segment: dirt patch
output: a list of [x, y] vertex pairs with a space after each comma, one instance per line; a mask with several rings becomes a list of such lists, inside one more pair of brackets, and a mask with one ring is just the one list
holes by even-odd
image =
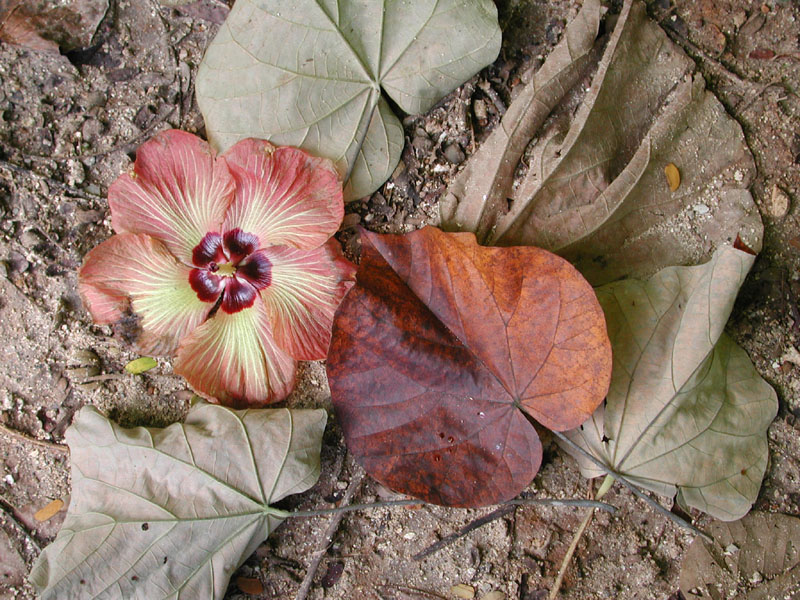
[[[4, 565], [31, 565], [40, 547], [53, 539], [59, 522], [38, 523], [31, 517], [35, 510], [69, 493], [69, 476], [61, 439], [76, 409], [92, 403], [125, 425], [165, 425], [185, 415], [191, 393], [165, 360], [142, 376], [123, 375], [122, 366], [136, 356], [108, 328], [93, 325], [77, 297], [75, 271], [87, 251], [112, 234], [105, 195], [108, 185], [131, 164], [132, 151], [155, 132], [172, 127], [202, 134], [202, 119], [192, 98], [196, 68], [226, 9], [220, 0], [170, 8], [154, 0], [117, 0], [90, 48], [61, 56], [0, 45], [0, 337], [0, 424], [31, 439], [0, 430], [0, 551]], [[652, 0], [648, 11], [697, 62], [710, 87], [743, 127], [759, 171], [752, 189], [766, 225], [765, 247], [737, 303], [729, 331], [751, 356], [761, 374], [778, 389], [782, 407], [769, 432], [772, 461], [756, 508], [800, 515], [800, 355], [795, 351], [800, 342], [800, 210], [800, 6], [790, 1]], [[413, 510], [386, 508], [345, 515], [328, 546], [323, 538], [329, 518], [296, 519], [283, 524], [238, 573], [264, 582], [264, 598], [294, 598], [314, 550], [324, 552], [308, 598], [451, 599], [450, 587], [458, 582], [475, 587], [477, 597], [497, 589], [513, 600], [544, 599], [584, 511], [574, 508], [524, 507], [504, 515], [421, 561], [412, 556], [493, 509], [461, 510], [426, 507]], [[497, 123], [531, 68], [540, 64], [580, 5], [571, 1], [499, 0], [504, 36], [502, 57], [423, 116], [405, 118], [406, 148], [393, 178], [367, 199], [350, 204], [340, 238], [350, 252], [357, 252], [356, 223], [380, 232], [403, 232], [438, 222], [437, 200], [457, 171]], [[615, 488], [606, 498], [621, 509], [615, 517], [599, 512], [580, 545], [563, 589], [562, 598], [677, 598], [679, 562], [691, 538], [624, 490]], [[323, 448], [323, 478], [309, 493], [284, 501], [284, 507], [320, 508], [340, 500], [352, 483], [356, 503], [391, 498], [392, 493], [362, 475], [344, 451], [340, 430], [332, 415]], [[590, 488], [572, 461], [547, 440], [544, 465], [529, 491], [552, 497], [587, 497]], [[331, 408], [323, 364], [305, 364], [289, 405]], [[33, 598], [29, 585], [10, 578], [0, 582], [0, 597]], [[788, 212], [776, 209], [775, 188], [789, 200]], [[229, 598], [243, 597], [232, 585]]]

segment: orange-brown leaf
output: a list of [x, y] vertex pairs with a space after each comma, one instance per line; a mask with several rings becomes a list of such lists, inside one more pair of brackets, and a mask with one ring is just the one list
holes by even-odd
[[350, 448], [372, 476], [392, 488], [435, 503], [456, 506], [480, 506], [513, 498], [531, 481], [541, 462], [541, 443], [525, 413], [549, 428], [562, 431], [578, 426], [595, 410], [606, 394], [610, 380], [611, 354], [603, 314], [592, 288], [568, 262], [544, 250], [530, 247], [493, 248], [478, 246], [472, 233], [450, 234], [430, 227], [404, 236], [364, 233], [362, 260], [355, 286], [336, 313], [328, 370], [333, 400]]

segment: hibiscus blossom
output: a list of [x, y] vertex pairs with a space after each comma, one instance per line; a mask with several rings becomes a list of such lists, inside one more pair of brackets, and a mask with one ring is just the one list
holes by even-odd
[[234, 406], [259, 405], [284, 398], [293, 388], [297, 360], [319, 360], [327, 354], [334, 311], [353, 282], [355, 267], [343, 257], [333, 236], [343, 217], [342, 187], [332, 163], [291, 147], [277, 148], [264, 140], [246, 139], [217, 158], [207, 143], [189, 133], [173, 130], [161, 133], [139, 148], [132, 172], [119, 177], [109, 189], [109, 202], [115, 235], [88, 253], [79, 275], [81, 297], [97, 324], [134, 324], [136, 348], [145, 353], [175, 355], [174, 369], [201, 395]]

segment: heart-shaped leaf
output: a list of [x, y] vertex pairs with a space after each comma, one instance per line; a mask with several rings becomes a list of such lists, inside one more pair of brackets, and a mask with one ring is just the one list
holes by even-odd
[[[746, 353], [723, 332], [736, 295], [755, 258], [751, 254], [726, 245], [718, 250], [709, 263], [693, 267], [672, 267], [661, 270], [646, 282], [630, 279], [603, 286], [596, 291], [606, 316], [614, 357], [614, 367], [606, 405], [567, 436], [613, 470], [645, 488], [670, 497], [678, 493], [678, 501], [724, 520], [738, 519], [747, 512], [758, 494], [768, 459], [766, 430], [777, 412], [777, 394], [758, 374]], [[593, 463], [566, 447], [579, 461], [584, 476], [593, 477], [605, 474]]]
[[546, 251], [530, 247], [488, 248], [478, 246], [473, 234], [448, 234], [429, 227], [403, 236], [364, 233], [362, 256], [355, 287], [349, 292], [336, 314], [327, 366], [333, 400], [349, 448], [372, 476], [395, 490], [435, 503], [456, 506], [479, 506], [511, 499], [530, 483], [539, 468], [542, 450], [537, 434], [523, 411], [548, 428], [562, 431], [578, 426], [599, 405], [607, 390], [612, 359], [602, 313], [592, 288], [569, 263]]
[[326, 420], [325, 411], [276, 409], [235, 411], [216, 405], [200, 403], [191, 408], [184, 424], [174, 424], [164, 429], [122, 429], [91, 407], [83, 407], [65, 436], [70, 449], [73, 492], [67, 517], [55, 541], [42, 552], [29, 577], [44, 599], [79, 598], [223, 598], [232, 572], [263, 542], [285, 514], [269, 506], [287, 495], [308, 490], [319, 477], [321, 440]]
[[[739, 232], [751, 248], [760, 249], [763, 229], [758, 211], [747, 189], [756, 170], [740, 126], [706, 88], [692, 61], [647, 15], [644, 3], [626, 1], [612, 33], [596, 40], [601, 11], [599, 0], [586, 0], [579, 15], [567, 28], [562, 40], [509, 108], [501, 122], [452, 183], [441, 203], [442, 227], [447, 230], [475, 232], [482, 243], [501, 246], [530, 245], [545, 248], [568, 259], [595, 286], [628, 276], [645, 277], [668, 265], [700, 263]], [[584, 96], [577, 111], [573, 99]], [[591, 84], [585, 92], [587, 77], [592, 73]]]
[[427, 111], [440, 99], [497, 57], [501, 39], [495, 5], [489, 0], [416, 0], [409, 2], [378, 0], [298, 0], [289, 4], [281, 0], [238, 0], [204, 58], [197, 76], [197, 97], [211, 142], [221, 150], [246, 137], [264, 137], [276, 144], [299, 146], [312, 153], [332, 159], [346, 182], [345, 197], [351, 200], [371, 193], [391, 175], [400, 157], [404, 141], [402, 126], [382, 95], [382, 90], [405, 112], [414, 114]]

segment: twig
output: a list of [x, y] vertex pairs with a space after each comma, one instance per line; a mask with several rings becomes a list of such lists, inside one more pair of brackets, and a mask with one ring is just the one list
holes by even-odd
[[40, 446], [49, 450], [52, 450], [64, 454], [69, 454], [69, 448], [64, 445], [37, 439], [11, 429], [1, 424], [0, 425], [0, 432], [9, 436], [23, 443], [28, 443]]
[[29, 177], [41, 180], [48, 184], [58, 188], [63, 192], [71, 195], [93, 200], [106, 200], [102, 196], [83, 191], [79, 189], [54, 179], [37, 173], [29, 169], [8, 162], [4, 160], [0, 160], [0, 167], [5, 168], [15, 173]]
[[564, 577], [579, 542], [583, 534], [590, 523], [594, 513], [594, 509], [589, 509], [586, 514], [574, 536], [562, 562], [555, 581], [548, 597], [548, 600], [554, 600], [557, 596], [563, 583]]
[[132, 379], [134, 376], [131, 374], [115, 373], [110, 374], [103, 374], [92, 376], [87, 377], [79, 383], [82, 384], [103, 381], [125, 379]]
[[623, 475], [612, 470], [602, 462], [560, 432], [554, 431], [552, 433], [563, 442], [584, 456], [607, 474], [612, 476], [630, 490], [635, 495], [646, 502], [650, 506], [658, 512], [665, 516], [679, 526], [692, 532], [710, 543], [714, 542], [713, 538], [696, 527], [668, 510], [639, 489], [636, 485], [631, 482]]
[[616, 507], [606, 503], [597, 501], [598, 499], [593, 500], [589, 499], [562, 499], [540, 498], [521, 498], [508, 501], [502, 504], [519, 506], [528, 505], [572, 506], [604, 510], [614, 515], [617, 511]]
[[35, 549], [37, 553], [41, 553], [42, 549], [41, 547], [24, 525], [21, 524], [14, 515], [14, 507], [0, 496], [0, 511], [2, 511], [4, 518], [10, 523], [23, 535], [31, 546]]
[[408, 593], [422, 595], [439, 600], [450, 600], [450, 599], [434, 592], [410, 586], [394, 584], [379, 584], [375, 587], [393, 589]]
[[375, 508], [402, 506], [418, 506], [426, 503], [421, 500], [395, 500], [377, 503], [357, 504], [324, 509], [289, 511], [288, 517], [305, 517], [322, 516], [332, 514], [342, 513]]
[[[339, 527], [341, 521], [345, 513], [344, 511], [339, 511], [334, 513], [327, 527], [321, 542], [313, 553], [310, 563], [300, 587], [295, 597], [295, 600], [304, 600], [310, 590], [314, 578], [322, 559]], [[346, 490], [341, 503], [343, 506], [348, 505], [357, 491], [360, 487], [365, 475], [364, 470], [359, 470], [357, 474], [352, 479]]]
[[517, 506], [511, 505], [507, 505], [499, 508], [475, 520], [463, 527], [458, 531], [443, 538], [412, 557], [414, 561], [420, 561], [440, 550], [471, 532], [493, 521], [509, 514], [515, 510]]
[[782, 81], [774, 81], [763, 85], [752, 97], [745, 102], [744, 97], [734, 108], [735, 113], [740, 114], [748, 108], [768, 89], [775, 86], [783, 88]]
[[[575, 533], [561, 564], [555, 581], [549, 593], [548, 600], [555, 600], [561, 588], [566, 573], [578, 544], [590, 522], [594, 514], [594, 509], [590, 509], [586, 514], [578, 529]], [[603, 483], [595, 496], [595, 500], [598, 500], [604, 496], [612, 486], [615, 480], [611, 475], [607, 475]], [[588, 489], [592, 489], [591, 481]]]
[[530, 498], [520, 498], [504, 502], [500, 507], [485, 515], [474, 520], [458, 531], [443, 538], [412, 557], [416, 561], [421, 560], [440, 550], [475, 530], [493, 521], [512, 513], [517, 506], [534, 505], [571, 506], [588, 507], [592, 509], [600, 509], [612, 513], [616, 512], [616, 508], [608, 504], [594, 500], [570, 499]]

